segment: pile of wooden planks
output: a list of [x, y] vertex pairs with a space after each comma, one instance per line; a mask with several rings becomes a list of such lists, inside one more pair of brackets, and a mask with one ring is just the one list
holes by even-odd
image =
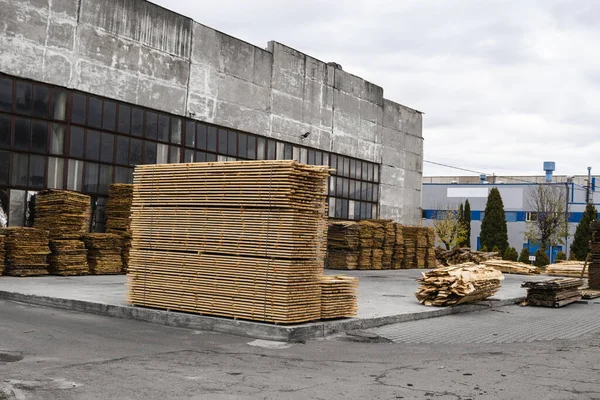
[[355, 222], [349, 221], [337, 221], [329, 224], [328, 231], [328, 242], [327, 265], [328, 269], [342, 269], [353, 270], [358, 268], [358, 261], [360, 249], [360, 232], [361, 226]]
[[590, 245], [591, 249], [591, 256], [590, 263], [588, 267], [588, 275], [589, 289], [594, 290], [600, 290], [600, 222], [598, 221], [591, 222], [592, 236]]
[[48, 231], [50, 239], [77, 239], [89, 231], [91, 212], [91, 200], [89, 196], [76, 192], [71, 191], [50, 189], [39, 192], [36, 197], [34, 227], [40, 229]]
[[478, 264], [482, 263], [488, 260], [499, 260], [501, 258], [497, 252], [483, 252], [471, 250], [470, 248], [457, 248], [449, 250], [445, 250], [441, 248], [436, 248], [436, 257], [439, 265], [447, 266], [471, 262]]
[[321, 291], [321, 319], [329, 319], [356, 316], [358, 308], [358, 278], [345, 276], [321, 276], [319, 280]]
[[[584, 261], [565, 261], [557, 263], [548, 265], [545, 271], [546, 274], [552, 276], [561, 276], [568, 277], [581, 278], [584, 265]], [[584, 273], [583, 278], [588, 277], [588, 273], [587, 268]]]
[[52, 240], [49, 242], [51, 253], [48, 258], [49, 264], [48, 270], [50, 274], [67, 276], [80, 275], [84, 275], [89, 273], [89, 269], [87, 259], [87, 250], [83, 241], [79, 240], [65, 239], [67, 240]]
[[419, 264], [417, 260], [417, 244], [419, 227], [403, 226], [403, 247], [404, 251], [402, 269], [418, 268]]
[[16, 227], [0, 228], [0, 235], [5, 236], [5, 266], [4, 275], [25, 276], [48, 275], [48, 270], [47, 257], [50, 252], [49, 247], [48, 231], [34, 228]]
[[583, 284], [583, 280], [575, 278], [556, 278], [551, 280], [523, 282], [522, 287], [527, 288], [527, 296], [526, 301], [527, 305], [547, 307], [560, 307], [581, 300], [582, 294], [579, 289]]
[[2, 275], [4, 271], [5, 267], [5, 237], [4, 235], [0, 235], [0, 275]]
[[121, 236], [108, 233], [91, 233], [81, 237], [87, 250], [87, 260], [89, 268], [89, 272], [96, 275], [113, 274], [122, 274], [121, 241]]
[[453, 266], [438, 268], [423, 274], [423, 278], [419, 279], [420, 286], [415, 294], [420, 303], [430, 306], [451, 306], [466, 303], [479, 301], [492, 296], [501, 288], [501, 283], [504, 278], [503, 274], [496, 269], [472, 263], [466, 263]]
[[495, 269], [503, 273], [511, 274], [528, 275], [533, 275], [540, 274], [541, 270], [537, 267], [528, 264], [512, 261], [499, 259], [493, 260], [484, 261], [482, 264]]
[[133, 304], [219, 316], [285, 324], [320, 320], [322, 303], [320, 278], [323, 271], [327, 236], [326, 182], [329, 172], [327, 167], [302, 165], [294, 161], [240, 161], [209, 163], [144, 165], [138, 166], [135, 171], [131, 226], [133, 236], [128, 273], [128, 301]]
[[394, 246], [392, 258], [392, 264], [391, 269], [402, 269], [404, 264], [403, 262], [404, 258], [404, 249], [403, 230], [403, 226], [398, 223], [394, 223]]
[[106, 213], [107, 219], [106, 228], [106, 232], [119, 235], [121, 238], [121, 247], [122, 251], [121, 255], [123, 264], [123, 272], [126, 272], [129, 261], [129, 255], [131, 248], [132, 237], [131, 232], [131, 221], [130, 217], [133, 198], [133, 184], [114, 183], [109, 186], [108, 198], [106, 206]]

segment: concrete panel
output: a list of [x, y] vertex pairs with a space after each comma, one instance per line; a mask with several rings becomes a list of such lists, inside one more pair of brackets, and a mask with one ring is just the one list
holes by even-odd
[[44, 81], [53, 84], [66, 87], [71, 86], [71, 82], [73, 75], [73, 64], [71, 60], [61, 52], [56, 52], [51, 50], [47, 50], [44, 59], [44, 66], [43, 77]]
[[400, 188], [404, 187], [404, 183], [406, 172], [404, 169], [398, 168], [382, 165], [380, 169], [380, 181], [382, 185], [391, 185]]
[[[78, 17], [79, 4], [79, 0], [51, 0], [51, 5], [52, 17], [55, 18], [69, 19], [70, 20], [76, 21]], [[48, 3], [48, 0], [43, 2]]]
[[189, 114], [190, 117], [196, 119], [209, 122], [214, 122], [216, 109], [216, 103], [214, 99], [210, 97], [205, 96], [201, 94], [189, 93], [188, 101], [187, 105]]
[[67, 50], [72, 51], [74, 47], [75, 33], [75, 26], [69, 23], [59, 23], [54, 21], [48, 26], [47, 41], [47, 46], [63, 49]]
[[261, 49], [255, 48], [254, 51], [254, 66], [253, 73], [252, 82], [260, 86], [267, 87], [271, 87], [271, 78], [273, 63], [273, 55], [269, 52]]
[[190, 69], [190, 76], [188, 88], [190, 93], [203, 94], [212, 97], [216, 97], [218, 90], [218, 83], [223, 79], [221, 74], [218, 74], [215, 69], [206, 65], [191, 64]]
[[404, 222], [402, 214], [402, 207], [384, 204], [380, 204], [379, 207], [380, 218], [385, 219], [389, 219], [393, 220], [397, 222]]
[[261, 87], [252, 83], [226, 75], [222, 80], [218, 90], [219, 96], [219, 100], [239, 105], [251, 109], [267, 112], [270, 106], [269, 88]]
[[271, 90], [271, 109], [273, 114], [282, 117], [292, 119], [299, 122], [303, 122], [303, 103], [301, 98], [291, 96], [276, 90]]
[[269, 131], [270, 125], [270, 121], [268, 113], [262, 112], [237, 105], [221, 101], [220, 100], [217, 104], [214, 122], [218, 124], [246, 131], [264, 135]]
[[407, 171], [411, 171], [415, 172], [418, 171], [422, 172], [422, 156], [410, 152], [406, 152], [406, 162], [405, 167]]
[[407, 133], [418, 137], [422, 137], [422, 114], [419, 112], [404, 106], [400, 105], [399, 110], [401, 114], [401, 130]]
[[189, 78], [190, 62], [187, 60], [173, 56], [169, 54], [144, 47], [142, 47], [140, 52], [139, 69], [140, 73], [169, 83], [173, 85], [183, 86], [187, 86]]
[[335, 112], [337, 113], [338, 111], [349, 114], [355, 117], [360, 118], [360, 99], [357, 97], [339, 90], [335, 90], [333, 96]]
[[370, 102], [371, 101], [360, 100], [359, 105], [359, 112], [361, 119], [368, 120], [368, 121], [382, 125], [383, 121], [383, 107], [377, 104]]
[[327, 84], [327, 65], [323, 62], [309, 56], [305, 56], [305, 75], [307, 79], [315, 81], [320, 84]]
[[201, 24], [194, 22], [193, 25], [193, 45], [191, 53], [191, 60], [193, 64], [209, 65], [222, 73], [224, 70], [223, 59], [221, 55], [221, 39], [223, 34]]
[[404, 146], [407, 151], [420, 155], [424, 154], [423, 153], [423, 138], [421, 137], [414, 136], [409, 134], [405, 134], [404, 137], [405, 142], [405, 146]]
[[143, 106], [150, 107], [171, 113], [182, 115], [186, 114], [185, 106], [187, 91], [185, 88], [170, 86], [157, 81], [146, 79], [140, 79], [139, 81], [137, 94], [138, 98], [136, 103]]
[[302, 98], [304, 89], [305, 71], [305, 55], [295, 50], [275, 42], [270, 42], [270, 45], [273, 50], [273, 65], [272, 88], [296, 97]]
[[97, 64], [130, 72], [136, 75], [140, 62], [140, 56], [141, 46], [133, 42], [115, 37], [104, 32], [98, 31], [90, 27], [81, 26], [78, 30], [76, 49], [79, 56]]
[[7, 74], [37, 80], [43, 75], [43, 64], [44, 48], [39, 46], [34, 43], [19, 37], [11, 37], [0, 35], [0, 48], [2, 51], [0, 54], [0, 71]]
[[227, 35], [221, 34], [221, 56], [223, 59], [224, 71], [226, 75], [229, 75], [249, 81], [253, 81], [254, 75], [254, 46], [240, 40]]
[[382, 146], [382, 154], [381, 161], [382, 165], [391, 166], [396, 168], [405, 169], [406, 157], [405, 151], [394, 147]]
[[47, 34], [47, 23], [48, 21], [47, 6], [42, 10], [26, 7], [21, 3], [9, 3], [7, 4], [2, 4], [2, 12], [0, 12], [0, 26], [2, 35], [13, 36], [31, 41], [41, 46], [45, 45]]
[[[76, 88], [79, 90], [113, 98], [133, 103], [138, 103], [138, 79], [136, 75], [100, 65], [94, 62], [80, 61], [77, 68], [78, 74], [77, 79], [74, 83]], [[112, 82], [108, 86], [106, 82]], [[145, 101], [146, 105], [151, 101]]]
[[400, 112], [401, 105], [390, 100], [384, 99], [383, 110], [383, 123], [384, 127], [389, 128], [393, 130], [400, 130], [401, 126], [402, 113]]

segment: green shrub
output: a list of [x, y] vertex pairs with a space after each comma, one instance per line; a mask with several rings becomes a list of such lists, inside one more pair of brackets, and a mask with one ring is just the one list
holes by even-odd
[[497, 252], [495, 253], [501, 254], [500, 249], [499, 250], [498, 246], [494, 246], [492, 249], [492, 252]]
[[550, 264], [550, 260], [546, 253], [540, 249], [538, 249], [535, 254], [536, 260], [534, 261], [534, 265], [538, 267], [543, 267]]
[[530, 253], [528, 249], [529, 248], [523, 248], [521, 251], [518, 261], [523, 263], [527, 263], [531, 262], [529, 260]]
[[513, 261], [517, 261], [519, 256], [515, 248], [511, 247], [507, 247], [507, 248], [503, 255], [503, 260]]
[[488, 248], [484, 245], [485, 246], [481, 247], [479, 251], [484, 252], [488, 252]]
[[557, 253], [555, 260], [556, 262], [561, 261], [563, 261], [567, 259], [566, 254], [563, 252], [561, 251]]

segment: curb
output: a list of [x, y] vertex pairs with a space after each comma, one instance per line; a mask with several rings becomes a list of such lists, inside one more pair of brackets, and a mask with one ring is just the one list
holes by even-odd
[[318, 339], [355, 330], [368, 329], [396, 323], [439, 317], [453, 314], [478, 311], [516, 304], [524, 299], [524, 297], [513, 298], [501, 300], [491, 300], [475, 303], [443, 308], [428, 309], [420, 312], [370, 318], [353, 318], [341, 320], [323, 321], [290, 326], [277, 325], [243, 320], [230, 319], [210, 316], [140, 307], [108, 304], [77, 300], [25, 294], [5, 291], [0, 291], [0, 299], [53, 308], [116, 318], [137, 320], [167, 326], [200, 330], [260, 339], [291, 342], [301, 342], [312, 339]]

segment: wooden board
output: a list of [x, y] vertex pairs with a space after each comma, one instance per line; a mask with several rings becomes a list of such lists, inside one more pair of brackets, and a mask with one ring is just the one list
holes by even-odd
[[4, 236], [5, 265], [4, 274], [15, 276], [25, 276], [48, 275], [48, 270], [47, 257], [50, 252], [49, 245], [48, 231], [33, 228], [19, 227], [8, 227], [6, 228], [0, 228], [0, 235]]
[[91, 209], [91, 197], [81, 193], [64, 190], [49, 189], [40, 192], [36, 195], [34, 227], [40, 229], [48, 231], [50, 239], [77, 239], [82, 235], [87, 233], [90, 227]]

